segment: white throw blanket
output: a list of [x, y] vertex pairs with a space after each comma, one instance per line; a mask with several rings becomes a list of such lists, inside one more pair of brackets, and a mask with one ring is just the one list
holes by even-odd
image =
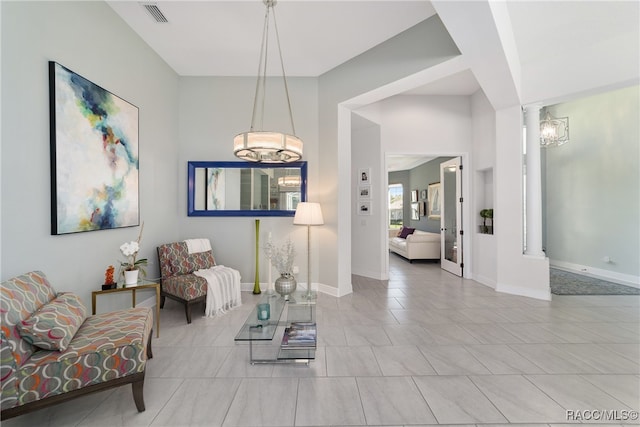
[[220, 265], [206, 269], [196, 270], [193, 274], [207, 279], [208, 287], [206, 297], [205, 317], [211, 317], [223, 314], [228, 310], [237, 307], [241, 305], [241, 294], [240, 275], [237, 270]]
[[188, 239], [184, 241], [187, 246], [188, 252], [189, 254], [196, 253], [205, 252], [211, 250], [211, 245], [209, 239], [203, 238], [201, 239]]

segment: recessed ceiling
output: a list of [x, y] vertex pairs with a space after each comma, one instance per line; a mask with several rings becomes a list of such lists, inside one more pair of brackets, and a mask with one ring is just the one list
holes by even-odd
[[388, 172], [410, 170], [434, 159], [436, 157], [430, 157], [415, 155], [386, 155], [387, 169]]
[[[265, 7], [261, 0], [219, 0], [185, 1], [174, 0], [153, 2], [107, 1], [116, 13], [180, 76], [256, 76]], [[435, 11], [429, 0], [279, 0], [275, 9], [287, 76], [318, 76], [434, 15]], [[538, 61], [548, 61], [589, 45], [610, 41], [639, 40], [639, 1], [537, 1], [510, 1], [506, 3], [518, 57], [522, 64]], [[405, 93], [417, 95], [471, 95], [480, 87], [471, 71], [464, 71]], [[270, 47], [268, 75], [281, 75], [274, 45]], [[168, 23], [158, 23], [144, 6], [154, 4], [167, 19]]]
[[403, 93], [405, 95], [426, 95], [467, 96], [472, 95], [481, 88], [472, 72], [468, 70], [463, 71], [433, 82], [427, 85], [416, 88]]
[[[148, 2], [122, 1], [106, 1], [112, 8], [179, 76], [256, 76], [265, 8], [261, 0], [229, 0], [178, 1]], [[434, 15], [435, 11], [429, 0], [279, 0], [275, 10], [287, 76], [318, 76]], [[634, 1], [510, 1], [506, 4], [520, 64], [553, 59], [568, 52], [607, 40], [625, 40], [623, 36], [630, 35], [633, 40], [639, 40], [639, 3]], [[481, 89], [472, 72], [467, 70], [403, 93], [407, 95], [453, 95], [468, 96]], [[389, 170], [407, 170], [432, 159], [409, 155], [387, 157]], [[281, 75], [274, 44], [270, 46], [268, 75]], [[167, 19], [168, 23], [158, 23], [144, 6], [152, 3]]]
[[[263, 2], [259, 0], [213, 1], [160, 1], [152, 2], [108, 1], [112, 9], [157, 53], [181, 76], [255, 76], [257, 72], [265, 9]], [[280, 0], [274, 8], [284, 59], [286, 75], [291, 76], [318, 76], [413, 26], [435, 14], [430, 2], [423, 0], [396, 1], [390, 0], [312, 1]], [[271, 27], [268, 74], [281, 75], [273, 28]], [[155, 4], [167, 19], [168, 23], [158, 23], [143, 5]]]

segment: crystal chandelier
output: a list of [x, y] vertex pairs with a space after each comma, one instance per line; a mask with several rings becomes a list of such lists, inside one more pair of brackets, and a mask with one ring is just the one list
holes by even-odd
[[560, 146], [569, 141], [569, 132], [568, 117], [558, 118], [553, 118], [547, 110], [545, 119], [540, 122], [540, 143], [542, 147], [549, 147]]
[[[303, 146], [302, 140], [296, 136], [289, 94], [280, 45], [274, 7], [278, 0], [263, 0], [266, 7], [256, 88], [254, 99], [253, 110], [250, 130], [236, 135], [233, 142], [235, 155], [241, 159], [253, 162], [276, 163], [285, 163], [297, 161], [302, 158]], [[269, 24], [269, 18], [271, 11], [273, 15], [273, 22], [280, 59], [282, 74], [292, 130], [291, 134], [275, 131], [256, 130], [256, 118], [260, 116], [260, 128], [262, 125], [264, 114], [267, 58], [268, 54]], [[263, 98], [259, 108], [258, 104], [258, 97]]]

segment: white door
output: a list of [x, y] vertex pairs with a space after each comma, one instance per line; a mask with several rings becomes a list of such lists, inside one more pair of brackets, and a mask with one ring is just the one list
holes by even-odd
[[462, 225], [462, 193], [461, 176], [462, 172], [461, 159], [462, 158], [458, 157], [440, 164], [440, 177], [441, 187], [439, 192], [441, 199], [441, 267], [446, 270], [456, 275], [463, 276]]

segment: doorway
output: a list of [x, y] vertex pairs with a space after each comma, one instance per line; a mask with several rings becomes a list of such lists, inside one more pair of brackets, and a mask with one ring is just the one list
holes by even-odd
[[[471, 274], [470, 269], [463, 266], [471, 261], [469, 237], [460, 231], [471, 228], [468, 223], [471, 217], [470, 212], [463, 211], [470, 207], [462, 204], [461, 199], [470, 199], [468, 192], [470, 187], [468, 174], [462, 175], [461, 166], [469, 161], [465, 153], [454, 153], [447, 155], [412, 154], [408, 155], [386, 153], [387, 184], [402, 183], [406, 201], [404, 205], [405, 219], [403, 225], [440, 235], [440, 255], [441, 267], [446, 271], [460, 277], [466, 277]], [[415, 161], [419, 158], [424, 159], [416, 165], [405, 166], [395, 171], [389, 167], [400, 157], [407, 157]], [[419, 222], [411, 219], [412, 198], [416, 198], [419, 209]], [[418, 171], [421, 163], [430, 163], [434, 166], [427, 166], [427, 171]], [[391, 206], [385, 206], [386, 210], [385, 218], [389, 219], [391, 214]], [[421, 209], [420, 204], [424, 204], [424, 217]], [[385, 225], [384, 230], [385, 236], [389, 231]], [[449, 193], [453, 194], [448, 197], [441, 196]], [[385, 271], [389, 271], [387, 263]], [[436, 199], [434, 193], [439, 194]]]

